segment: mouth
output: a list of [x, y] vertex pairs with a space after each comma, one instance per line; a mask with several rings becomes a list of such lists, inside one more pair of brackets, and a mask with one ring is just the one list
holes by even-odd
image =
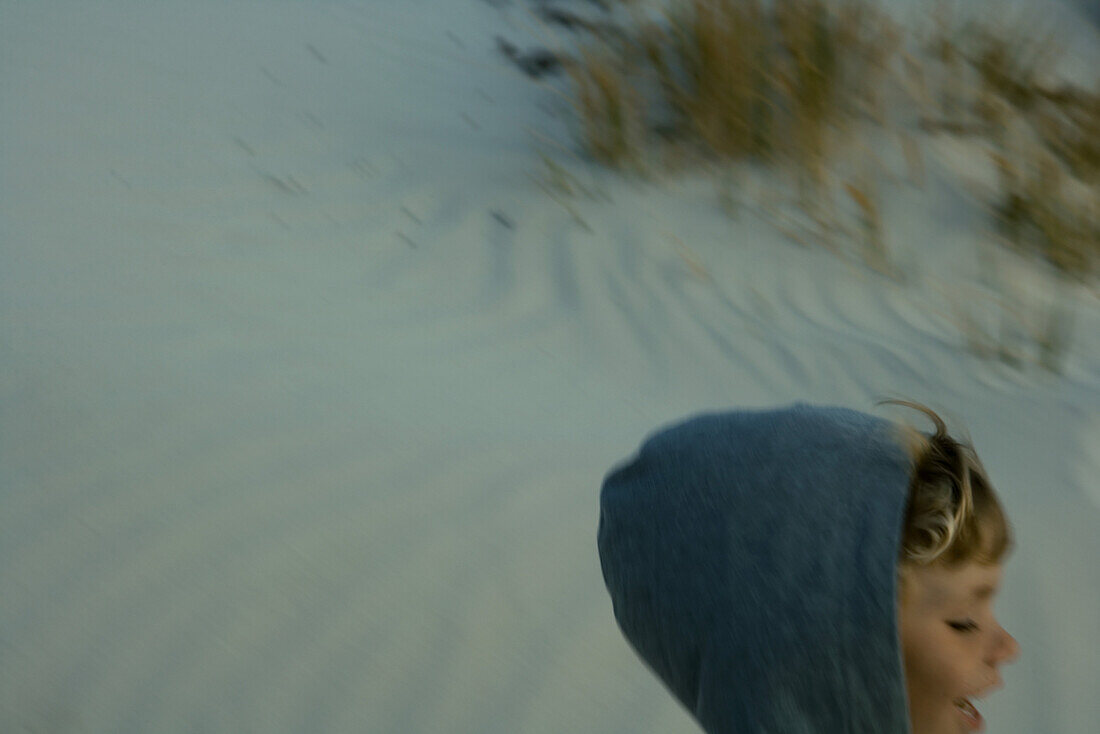
[[973, 731], [980, 731], [984, 726], [984, 721], [981, 715], [973, 704], [969, 699], [964, 698], [957, 699], [953, 702], [956, 708], [960, 713], [968, 727]]

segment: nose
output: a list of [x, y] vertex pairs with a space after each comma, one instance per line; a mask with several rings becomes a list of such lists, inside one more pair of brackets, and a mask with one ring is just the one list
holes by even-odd
[[1020, 647], [1018, 641], [1002, 627], [997, 625], [998, 635], [992, 658], [995, 665], [999, 665], [1013, 662], [1018, 658], [1020, 651]]

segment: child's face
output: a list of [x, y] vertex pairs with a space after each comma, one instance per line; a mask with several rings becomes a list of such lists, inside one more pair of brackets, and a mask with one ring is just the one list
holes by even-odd
[[992, 604], [1001, 576], [1001, 566], [986, 566], [971, 562], [953, 568], [930, 566], [909, 566], [899, 602], [899, 623], [911, 723], [913, 734], [957, 734], [981, 729], [984, 721], [970, 702], [1003, 685], [998, 668], [1018, 656], [1019, 644], [995, 620]]

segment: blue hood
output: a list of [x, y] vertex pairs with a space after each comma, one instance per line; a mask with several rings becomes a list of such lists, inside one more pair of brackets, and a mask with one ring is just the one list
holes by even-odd
[[709, 734], [905, 734], [909, 731], [896, 617], [896, 568], [911, 465], [892, 422], [851, 410], [798, 404], [785, 409], [704, 414], [657, 432], [645, 441], [637, 455], [608, 474], [601, 491], [598, 545], [603, 574], [620, 628], [630, 644]]

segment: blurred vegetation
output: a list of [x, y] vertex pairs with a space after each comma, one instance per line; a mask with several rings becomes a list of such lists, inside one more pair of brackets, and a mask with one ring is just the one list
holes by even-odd
[[[654, 12], [644, 3], [606, 0], [603, 20], [585, 20], [561, 11], [544, 11], [544, 21], [579, 31], [575, 47], [556, 52], [567, 77], [579, 145], [592, 160], [619, 171], [645, 173], [719, 166], [727, 186], [739, 179], [728, 171], [747, 166], [776, 170], [791, 182], [794, 218], [772, 206], [766, 212], [786, 234], [804, 244], [819, 242], [837, 249], [837, 238], [855, 244], [862, 260], [880, 272], [896, 276], [885, 241], [888, 230], [879, 199], [881, 170], [861, 141], [877, 131], [900, 142], [913, 184], [924, 185], [922, 139], [945, 134], [983, 145], [996, 173], [997, 186], [986, 202], [995, 239], [1020, 256], [1039, 259], [1069, 281], [1094, 281], [1100, 267], [1100, 92], [1058, 82], [1054, 77], [1059, 57], [1057, 40], [1017, 21], [957, 21], [951, 3], [936, 2], [925, 32], [907, 35], [873, 0], [670, 0]], [[1047, 351], [1043, 364], [1055, 364], [1068, 341], [1068, 320], [1052, 314], [1046, 333], [1033, 336]]]

